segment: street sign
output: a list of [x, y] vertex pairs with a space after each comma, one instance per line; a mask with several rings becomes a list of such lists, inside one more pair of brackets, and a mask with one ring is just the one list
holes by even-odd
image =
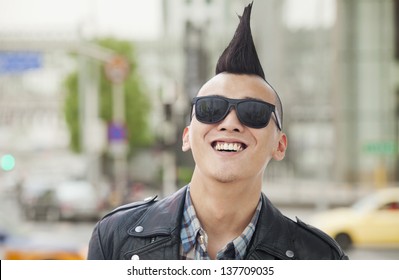
[[118, 142], [125, 141], [126, 139], [126, 129], [124, 125], [119, 123], [113, 122], [114, 123], [110, 123], [108, 127], [108, 138], [109, 142]]
[[124, 82], [128, 75], [130, 69], [128, 61], [122, 56], [120, 55], [115, 55], [106, 63], [104, 67], [106, 76], [112, 83], [116, 83], [116, 84]]
[[383, 141], [379, 142], [374, 142], [366, 143], [363, 147], [363, 151], [366, 153], [376, 155], [396, 155], [398, 151], [398, 146], [396, 142], [390, 141]]
[[[109, 152], [116, 157], [120, 157], [124, 155], [126, 155], [128, 146], [127, 143], [126, 127], [122, 124], [117, 122], [113, 122], [108, 125], [108, 130]], [[115, 167], [118, 168], [120, 167]]]
[[28, 70], [40, 68], [42, 67], [42, 54], [38, 52], [0, 52], [0, 74], [13, 73], [20, 73], [24, 72]]

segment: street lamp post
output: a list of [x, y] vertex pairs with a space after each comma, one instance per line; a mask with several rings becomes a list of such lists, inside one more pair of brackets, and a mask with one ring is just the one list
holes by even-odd
[[127, 152], [127, 144], [125, 124], [125, 104], [124, 83], [129, 73], [129, 65], [126, 59], [119, 55], [114, 55], [105, 65], [105, 72], [107, 77], [112, 83], [113, 109], [113, 119], [108, 129], [108, 136], [110, 143], [110, 150], [113, 156], [114, 163], [113, 168], [115, 189], [113, 202], [115, 205], [119, 205], [123, 203], [123, 199], [126, 194], [127, 172], [127, 160], [126, 156]]

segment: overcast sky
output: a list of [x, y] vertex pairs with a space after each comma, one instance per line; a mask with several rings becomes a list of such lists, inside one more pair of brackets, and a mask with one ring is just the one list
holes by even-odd
[[[161, 17], [161, 0], [0, 0], [0, 32], [57, 32], [74, 33], [79, 29], [83, 31], [85, 35], [110, 36], [126, 39], [150, 39], [155, 37], [160, 33]], [[285, 19], [288, 26], [293, 27], [311, 27], [316, 24], [329, 25], [334, 21], [334, 6], [335, 0], [286, 0], [285, 10]]]
[[152, 38], [158, 34], [159, 30], [161, 15], [160, 0], [0, 0], [0, 32], [30, 31], [35, 32], [45, 31], [72, 32], [82, 28], [86, 34], [105, 35], [110, 35], [125, 39], [141, 39]]

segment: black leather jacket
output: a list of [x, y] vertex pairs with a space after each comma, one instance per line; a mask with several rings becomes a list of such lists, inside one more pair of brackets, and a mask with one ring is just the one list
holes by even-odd
[[[172, 260], [179, 259], [180, 237], [180, 227], [185, 198], [186, 186], [174, 194], [159, 201], [155, 197], [139, 203], [134, 203], [117, 208], [99, 221], [94, 229], [89, 246], [88, 259], [115, 259], [128, 260], [132, 259], [157, 260], [165, 259]], [[349, 259], [346, 255], [332, 238], [319, 230], [308, 225], [299, 220], [295, 222], [281, 214], [279, 210], [273, 206], [266, 196], [262, 193], [263, 204], [256, 229], [247, 251], [246, 259], [258, 260], [263, 259], [311, 259], [315, 260], [328, 259]]]

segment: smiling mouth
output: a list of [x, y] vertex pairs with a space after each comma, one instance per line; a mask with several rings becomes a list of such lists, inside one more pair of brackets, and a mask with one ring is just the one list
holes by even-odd
[[214, 150], [224, 152], [240, 152], [246, 149], [247, 147], [245, 144], [237, 142], [232, 143], [216, 141], [212, 143], [212, 146]]

